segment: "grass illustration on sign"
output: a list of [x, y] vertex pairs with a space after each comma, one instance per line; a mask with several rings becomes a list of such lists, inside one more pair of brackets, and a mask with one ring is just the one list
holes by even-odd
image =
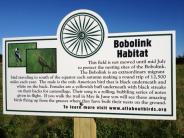
[[26, 72], [29, 73], [54, 73], [58, 72], [56, 70], [57, 67], [56, 66], [57, 62], [56, 64], [56, 49], [54, 48], [45, 48], [41, 49], [33, 49], [27, 50], [27, 55], [26, 60], [27, 58], [27, 63]]
[[12, 43], [8, 44], [8, 66], [11, 67], [26, 67], [26, 50], [29, 49], [36, 49], [37, 47], [37, 43]]

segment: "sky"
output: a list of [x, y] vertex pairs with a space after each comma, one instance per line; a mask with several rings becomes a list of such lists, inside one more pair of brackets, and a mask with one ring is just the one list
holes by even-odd
[[2, 38], [13, 37], [40, 36], [55, 36], [56, 34], [57, 28], [63, 17], [69, 13], [75, 10], [82, 9], [88, 9], [98, 13], [103, 18], [107, 25], [109, 33], [141, 32], [146, 31], [157, 31], [176, 30], [176, 55], [184, 55], [184, 0], [1, 0], [0, 3], [0, 53], [2, 53]]

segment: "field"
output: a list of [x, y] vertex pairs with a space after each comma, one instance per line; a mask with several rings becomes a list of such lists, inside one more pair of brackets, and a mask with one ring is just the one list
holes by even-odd
[[[100, 138], [184, 138], [184, 65], [177, 65], [177, 71], [176, 69], [177, 77], [177, 121], [168, 121], [148, 120], [114, 119], [103, 119], [99, 118], [95, 119], [97, 124], [97, 137]], [[2, 84], [0, 87], [0, 111], [1, 109], [0, 116], [0, 138], [6, 137], [11, 138], [69, 138], [73, 137], [73, 118], [51, 117], [27, 116], [18, 116], [2, 115]], [[0, 79], [2, 83], [2, 67], [1, 69]]]

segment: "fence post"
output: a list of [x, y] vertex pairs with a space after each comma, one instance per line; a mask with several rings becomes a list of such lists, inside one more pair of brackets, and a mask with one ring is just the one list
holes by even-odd
[[95, 118], [74, 118], [74, 138], [96, 138], [96, 123], [94, 119]]

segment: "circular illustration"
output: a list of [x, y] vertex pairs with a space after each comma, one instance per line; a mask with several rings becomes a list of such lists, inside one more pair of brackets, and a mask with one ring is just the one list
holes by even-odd
[[104, 29], [101, 22], [96, 17], [91, 14], [87, 13], [76, 13], [68, 18], [64, 23], [61, 29], [60, 36], [60, 38], [62, 45], [66, 52], [75, 57], [80, 58], [85, 58], [91, 56], [97, 52], [101, 47], [103, 43], [104, 39]]

